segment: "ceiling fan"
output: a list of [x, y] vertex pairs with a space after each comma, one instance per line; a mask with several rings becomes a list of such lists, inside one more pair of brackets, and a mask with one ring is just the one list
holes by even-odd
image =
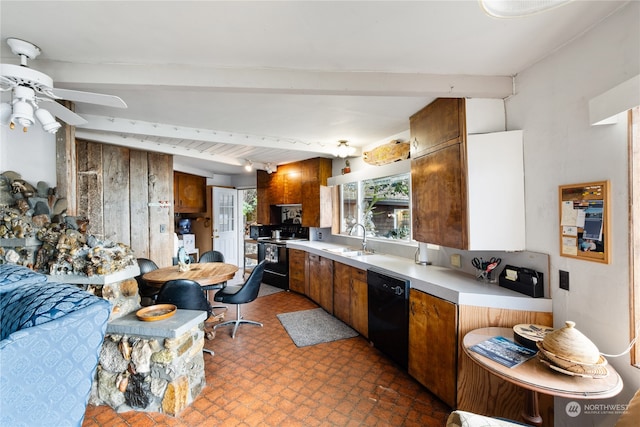
[[7, 43], [11, 49], [12, 53], [20, 57], [20, 65], [6, 64], [0, 64], [0, 91], [12, 91], [11, 103], [1, 103], [0, 120], [2, 124], [8, 124], [12, 129], [17, 125], [22, 126], [25, 131], [38, 120], [46, 132], [54, 133], [62, 126], [54, 119], [53, 115], [72, 126], [87, 124], [86, 120], [56, 101], [61, 100], [102, 105], [119, 108], [127, 108], [126, 103], [119, 97], [110, 95], [57, 88], [53, 88], [53, 81], [48, 75], [28, 67], [27, 63], [28, 59], [35, 59], [41, 52], [40, 48], [29, 42], [15, 38], [8, 38]]

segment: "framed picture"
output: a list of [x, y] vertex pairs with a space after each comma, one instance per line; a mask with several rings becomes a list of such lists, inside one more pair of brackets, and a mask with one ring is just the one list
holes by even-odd
[[609, 229], [609, 181], [603, 181], [581, 184], [563, 185], [559, 187], [560, 240], [560, 255], [596, 262], [609, 263], [610, 234]]

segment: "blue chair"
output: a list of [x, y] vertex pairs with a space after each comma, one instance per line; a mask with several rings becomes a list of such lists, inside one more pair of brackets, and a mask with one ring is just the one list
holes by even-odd
[[137, 262], [140, 270], [140, 275], [135, 277], [138, 284], [138, 288], [141, 299], [141, 305], [146, 306], [153, 305], [159, 291], [159, 287], [150, 285], [141, 277], [146, 273], [158, 269], [157, 264], [152, 260], [144, 258], [137, 258]]
[[263, 260], [254, 268], [245, 283], [241, 285], [233, 285], [227, 286], [215, 294], [214, 301], [226, 304], [236, 304], [236, 319], [228, 321], [215, 325], [214, 330], [222, 326], [231, 325], [235, 325], [231, 334], [234, 339], [238, 328], [241, 323], [253, 324], [262, 327], [262, 323], [243, 319], [241, 313], [241, 305], [254, 301], [257, 298], [262, 280], [266, 261]]
[[[199, 258], [198, 263], [215, 262], [225, 262], [224, 256], [220, 251], [211, 250], [203, 253]], [[209, 298], [209, 292], [215, 290], [219, 290], [227, 285], [226, 281], [221, 283], [212, 285], [208, 285], [202, 286], [202, 290], [206, 293], [208, 300]], [[220, 308], [227, 308], [222, 306], [214, 306], [213, 309]]]
[[225, 262], [225, 260], [224, 256], [221, 252], [213, 250], [209, 251], [207, 251], [203, 253], [200, 257], [198, 261], [199, 263], [210, 262]]
[[[156, 304], [173, 304], [179, 309], [206, 311], [208, 318], [212, 313], [212, 309], [207, 299], [202, 291], [200, 284], [192, 280], [186, 279], [178, 279], [165, 282], [160, 289], [156, 299]], [[214, 351], [204, 348], [203, 349], [204, 352], [214, 355]]]

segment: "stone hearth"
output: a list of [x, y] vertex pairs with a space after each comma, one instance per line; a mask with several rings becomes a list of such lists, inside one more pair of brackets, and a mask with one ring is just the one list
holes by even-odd
[[89, 403], [96, 405], [107, 405], [119, 412], [123, 412], [132, 410], [164, 413], [174, 416], [194, 401], [206, 383], [203, 357], [205, 312], [188, 310], [177, 310], [176, 314], [170, 318], [154, 322], [139, 321], [133, 312], [109, 323], [101, 352], [96, 377], [94, 381]]

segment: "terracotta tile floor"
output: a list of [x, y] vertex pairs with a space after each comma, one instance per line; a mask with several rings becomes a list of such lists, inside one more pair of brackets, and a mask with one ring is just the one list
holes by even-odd
[[[276, 314], [314, 308], [318, 306], [300, 294], [281, 292], [260, 298], [242, 307], [245, 318], [262, 322], [264, 327], [241, 325], [234, 341], [230, 336], [230, 328], [219, 328], [214, 340], [206, 341], [205, 346], [214, 350], [216, 356], [204, 355], [207, 385], [194, 402], [176, 417], [161, 414], [134, 411], [118, 414], [109, 407], [88, 405], [83, 426], [301, 426], [444, 426], [450, 409], [361, 337], [348, 339], [301, 348], [295, 346], [277, 318]], [[226, 318], [235, 317], [235, 308], [231, 306]]]

